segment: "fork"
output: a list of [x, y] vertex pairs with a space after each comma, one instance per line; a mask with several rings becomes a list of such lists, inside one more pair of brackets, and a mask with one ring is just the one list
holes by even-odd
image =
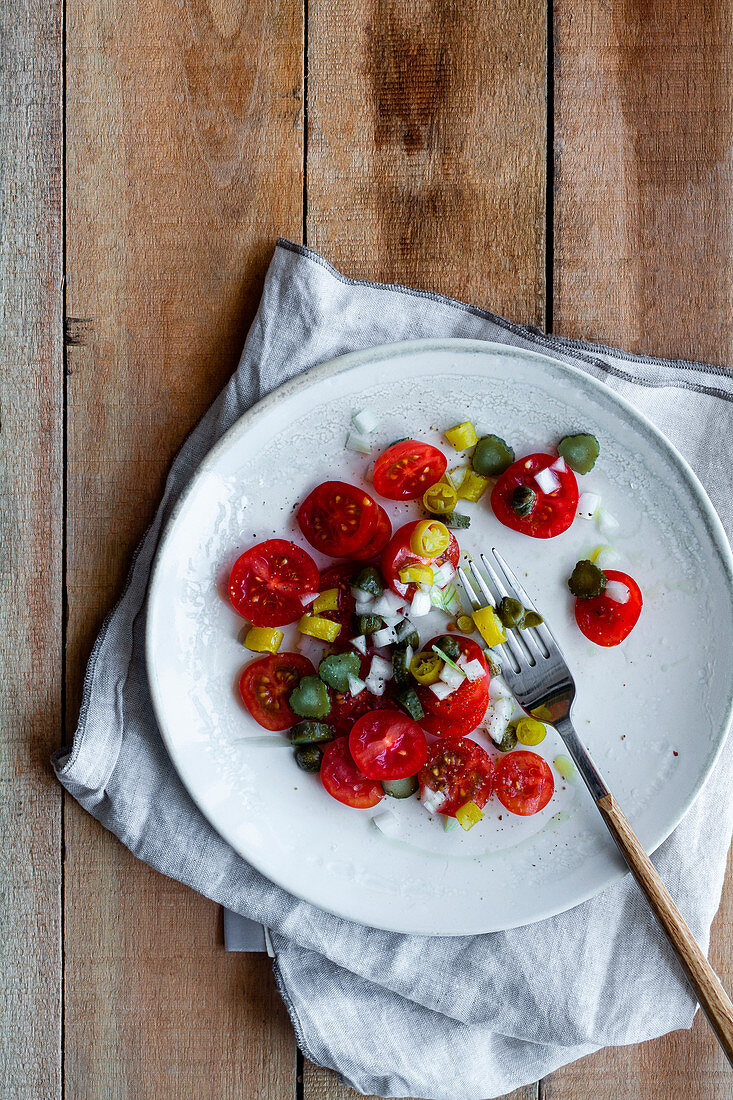
[[[491, 651], [497, 653], [504, 680], [520, 705], [552, 725], [561, 737], [617, 846], [666, 936], [729, 1061], [733, 1066], [733, 1006], [720, 980], [697, 943], [654, 867], [573, 727], [570, 714], [576, 693], [574, 680], [556, 640], [544, 621], [538, 627], [508, 630], [506, 641]], [[485, 577], [473, 560], [469, 560], [470, 571], [485, 602], [480, 600], [464, 568], [457, 569], [460, 580], [474, 609], [489, 605], [495, 608], [502, 597], [511, 597], [521, 602], [527, 610], [538, 611], [525, 590], [499, 552], [492, 549], [498, 572], [484, 553], [480, 555]]]

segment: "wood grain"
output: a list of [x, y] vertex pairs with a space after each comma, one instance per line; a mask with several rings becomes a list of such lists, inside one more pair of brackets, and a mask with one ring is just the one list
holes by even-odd
[[545, 5], [537, 0], [310, 0], [307, 195], [307, 241], [350, 275], [417, 286], [475, 302], [527, 322], [542, 323], [544, 313], [545, 119]]
[[50, 1100], [61, 1095], [61, 793], [50, 771], [49, 757], [58, 742], [61, 719], [63, 445], [62, 144], [62, 5], [54, 0], [5, 0], [0, 9], [0, 391], [0, 809], [0, 1095], [18, 1100]]
[[[303, 1070], [303, 1100], [353, 1100], [356, 1095], [353, 1091], [341, 1085], [335, 1073], [306, 1061]], [[496, 1100], [538, 1100], [538, 1085], [533, 1084], [504, 1095]], [[366, 1100], [379, 1100], [379, 1097], [367, 1097]], [[411, 1100], [419, 1100], [418, 1097]]]
[[733, 211], [733, 162], [729, 154], [733, 129], [733, 5], [712, 0], [685, 0], [672, 6], [661, 0], [613, 0], [603, 5], [574, 0], [555, 2], [556, 205], [555, 330], [666, 357], [685, 357], [726, 364], [733, 360], [733, 269], [731, 262]]
[[[610, 342], [636, 351], [729, 364], [733, 355], [731, 297], [731, 165], [728, 153], [733, 116], [731, 4], [682, 2], [673, 8], [656, 0], [638, 6], [625, 0], [590, 6], [575, 0], [555, 0], [555, 194], [554, 329], [568, 335]], [[684, 1096], [686, 1100], [720, 1100], [731, 1095], [730, 1069], [705, 1020], [698, 1014], [694, 1027], [642, 1045], [605, 1050], [561, 1070], [541, 1084], [545, 1100], [657, 1100], [661, 1096]], [[710, 959], [727, 988], [733, 984], [733, 889], [729, 882], [713, 930]]]
[[[168, 463], [186, 434], [232, 372], [261, 291], [261, 281], [277, 233], [299, 237], [302, 223], [302, 5], [294, 0], [68, 0], [67, 141], [68, 312], [70, 316], [68, 438], [69, 733], [76, 718], [83, 667], [100, 621], [119, 592], [132, 549], [152, 516]], [[224, 954], [215, 934], [219, 918], [216, 907], [135, 863], [118, 842], [69, 802], [66, 836], [66, 1090], [68, 1098], [151, 1100], [250, 1096], [278, 1100], [294, 1094], [296, 1048], [272, 985], [267, 959]]]

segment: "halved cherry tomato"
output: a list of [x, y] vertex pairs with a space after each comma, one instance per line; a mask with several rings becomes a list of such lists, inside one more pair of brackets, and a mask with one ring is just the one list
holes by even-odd
[[598, 596], [575, 600], [575, 619], [582, 633], [591, 641], [600, 646], [611, 647], [619, 644], [629, 635], [639, 618], [643, 603], [641, 591], [635, 581], [625, 573], [614, 570], [604, 570], [609, 581], [619, 581], [629, 589], [629, 600], [622, 604], [612, 600], [603, 592]]
[[381, 780], [396, 780], [416, 775], [426, 762], [428, 750], [425, 736], [419, 725], [406, 715], [395, 710], [383, 709], [367, 713], [356, 721], [349, 736], [349, 748], [357, 767], [369, 778]]
[[444, 554], [437, 558], [431, 559], [418, 556], [412, 551], [410, 543], [415, 529], [423, 521], [417, 520], [404, 525], [396, 531], [384, 549], [381, 560], [382, 573], [390, 588], [398, 594], [411, 599], [416, 590], [416, 585], [411, 583], [406, 586], [399, 580], [399, 572], [411, 565], [420, 564], [427, 565], [435, 569], [448, 560], [456, 568], [460, 555], [460, 547], [455, 537], [451, 531], [449, 544]]
[[317, 591], [318, 569], [310, 555], [292, 542], [279, 539], [271, 539], [255, 545], [241, 555], [233, 565], [229, 579], [229, 597], [235, 609], [255, 626], [279, 626], [291, 623], [300, 618], [304, 609], [301, 596]]
[[508, 752], [496, 763], [495, 780], [495, 792], [502, 805], [513, 814], [521, 816], [530, 816], [542, 810], [550, 800], [554, 791], [554, 780], [549, 766], [545, 760], [537, 754], [526, 750]]
[[[544, 494], [535, 480], [535, 475], [558, 460], [554, 456], [536, 452], [516, 461], [497, 479], [491, 494], [491, 504], [497, 519], [506, 526], [536, 538], [552, 538], [562, 533], [571, 525], [576, 513], [578, 501], [578, 488], [574, 473], [568, 468], [562, 472], [554, 471], [561, 486], [551, 494]], [[518, 516], [512, 507], [513, 494], [519, 486], [529, 486], [536, 494], [536, 501], [530, 515]]]
[[379, 518], [379, 507], [367, 493], [353, 485], [336, 481], [327, 481], [317, 486], [308, 496], [297, 511], [297, 521], [303, 534], [311, 546], [323, 553], [335, 557], [349, 557], [368, 547], [376, 532]]
[[392, 535], [392, 524], [386, 512], [381, 506], [377, 504], [378, 514], [377, 522], [374, 533], [366, 547], [362, 551], [352, 552], [352, 558], [358, 561], [365, 561], [380, 554]]
[[392, 500], [415, 500], [422, 496], [426, 489], [441, 479], [447, 467], [447, 459], [437, 447], [415, 440], [403, 440], [392, 445], [380, 455], [375, 464], [373, 475], [373, 483], [376, 490], [381, 495]]
[[462, 739], [436, 742], [430, 749], [427, 761], [419, 776], [421, 797], [426, 788], [445, 794], [446, 798], [438, 807], [438, 813], [453, 817], [459, 808], [472, 800], [480, 809], [485, 806], [492, 794], [494, 770], [492, 760], [484, 749], [473, 741]]
[[302, 677], [315, 674], [315, 670], [310, 660], [301, 654], [284, 652], [259, 658], [246, 666], [241, 674], [239, 686], [242, 699], [253, 718], [266, 729], [273, 731], [282, 731], [296, 724], [299, 720], [288, 704], [289, 695]]
[[384, 796], [384, 792], [379, 782], [365, 777], [357, 767], [349, 750], [349, 742], [347, 737], [341, 737], [326, 745], [320, 771], [321, 781], [326, 791], [334, 798], [345, 805], [357, 808], [369, 808], [378, 804]]
[[[442, 729], [437, 722], [423, 727], [432, 733], [440, 732], [443, 737], [463, 736], [477, 727], [484, 715], [488, 704], [488, 691], [490, 676], [484, 654], [478, 644], [471, 639], [460, 635], [453, 635], [467, 661], [478, 660], [486, 670], [485, 677], [471, 682], [466, 678], [458, 688], [444, 699], [440, 700], [427, 686], [418, 686], [417, 693], [427, 717], [432, 717], [446, 724], [446, 731]], [[433, 638], [423, 648], [431, 652], [432, 644], [439, 644], [439, 638]]]

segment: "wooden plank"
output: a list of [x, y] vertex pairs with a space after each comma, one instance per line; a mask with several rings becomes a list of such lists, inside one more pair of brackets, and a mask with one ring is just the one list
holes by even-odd
[[[442, 0], [309, 0], [309, 62], [307, 197], [307, 241], [349, 275], [425, 288], [484, 305], [516, 319], [541, 324], [544, 317], [544, 219], [546, 150], [545, 75], [545, 5], [532, 0]], [[334, 1073], [304, 1063], [303, 1100], [346, 1100], [353, 1093], [339, 1085]], [[511, 1100], [536, 1100], [537, 1085], [511, 1093]]]
[[[169, 459], [234, 368], [277, 233], [300, 237], [302, 221], [302, 5], [296, 0], [190, 0], [183, 9], [175, 0], [135, 0], [131, 3], [68, 0], [68, 180], [68, 310], [70, 317], [68, 436], [68, 685], [70, 730], [77, 712], [84, 661], [103, 616], [119, 592], [132, 550], [153, 514]], [[279, 1100], [294, 1093], [295, 1047], [264, 958], [224, 954], [215, 934], [220, 919], [216, 907], [136, 863], [120, 845], [70, 802], [66, 838], [66, 1090], [68, 1098], [260, 1097]]]
[[0, 461], [0, 768], [0, 1004], [0, 1095], [20, 1100], [50, 1100], [61, 1095], [61, 791], [51, 772], [48, 758], [58, 743], [61, 726], [62, 520], [63, 511], [62, 176], [62, 4], [37, 0], [6, 0], [0, 10]]
[[556, 7], [556, 209], [555, 328], [563, 334], [626, 346], [629, 350], [729, 364], [733, 358], [733, 280], [730, 257], [733, 216], [733, 170], [729, 150], [733, 111], [733, 5], [709, 0], [669, 5], [657, 0], [642, 5], [619, 0], [600, 5], [574, 0], [557, 0]]
[[[341, 1085], [336, 1074], [329, 1070], [314, 1065], [306, 1060], [303, 1069], [303, 1094], [304, 1100], [352, 1100], [355, 1094], [352, 1090]], [[533, 1084], [504, 1095], [496, 1100], [538, 1100], [538, 1085]], [[366, 1097], [366, 1100], [379, 1100], [379, 1096]]]
[[309, 0], [309, 58], [307, 208], [307, 241], [348, 274], [421, 287], [475, 302], [522, 321], [541, 324], [544, 316], [544, 260], [546, 137], [545, 76], [546, 5], [533, 0]]
[[[640, 352], [730, 363], [732, 351], [730, 229], [733, 201], [728, 150], [733, 98], [731, 4], [636, 5], [619, 2], [588, 6], [577, 0], [557, 0], [555, 7], [556, 160], [554, 330], [622, 346]], [[654, 1100], [663, 1095], [709, 1100], [730, 1096], [730, 1070], [703, 1018], [699, 1016], [691, 1033], [681, 1031], [644, 1045], [603, 1051], [555, 1074], [542, 1085], [546, 1100], [605, 1100], [622, 1092], [627, 1100]], [[733, 884], [728, 883], [713, 931], [711, 959], [729, 990], [733, 985]]]

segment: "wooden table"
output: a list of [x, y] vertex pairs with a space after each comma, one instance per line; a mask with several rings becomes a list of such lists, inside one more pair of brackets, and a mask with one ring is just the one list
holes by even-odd
[[[47, 767], [49, 754], [75, 727], [84, 664], [103, 617], [120, 590], [132, 550], [153, 514], [170, 458], [234, 369], [277, 234], [307, 242], [348, 274], [428, 288], [490, 307], [514, 319], [636, 350], [727, 363], [733, 358], [732, 251], [733, 7], [731, 0], [559, 0], [548, 10], [545, 0], [306, 0], [194, 0], [65, 0], [20, 0], [5, 0], [0, 9], [1, 86], [0, 209], [2, 485], [2, 883], [2, 1097], [87, 1100], [347, 1100], [332, 1074], [301, 1063], [266, 957], [224, 954], [218, 908], [141, 865], [61, 791]], [[637, 1047], [603, 1051], [513, 1095], [520, 1100], [709, 1100], [730, 1096], [731, 1075], [701, 1020], [692, 1029]], [[713, 931], [712, 959], [733, 987], [733, 890], [728, 889]]]

